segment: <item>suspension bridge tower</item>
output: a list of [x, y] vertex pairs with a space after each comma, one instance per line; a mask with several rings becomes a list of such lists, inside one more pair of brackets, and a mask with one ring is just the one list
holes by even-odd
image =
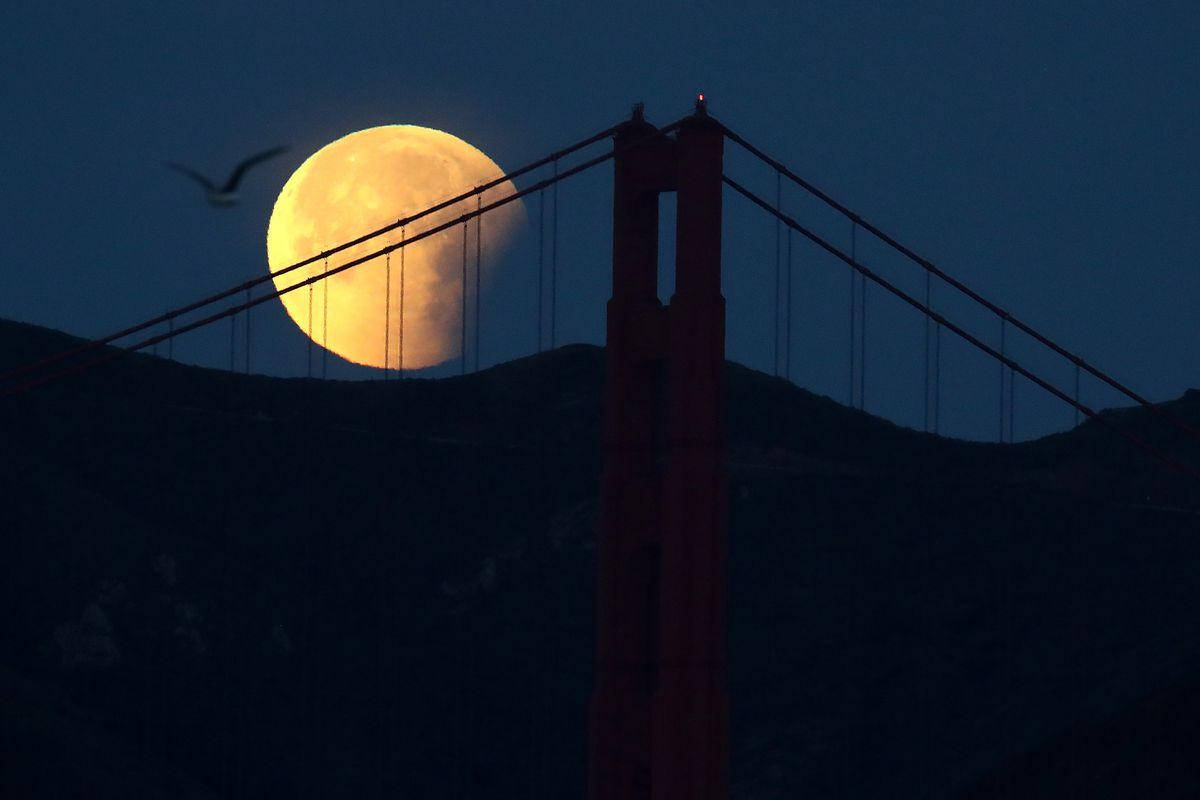
[[[589, 708], [589, 800], [727, 800], [729, 703], [726, 685], [726, 496], [723, 383], [725, 315], [720, 276], [723, 130], [707, 113], [702, 95], [693, 114], [681, 123], [673, 139], [644, 121], [640, 105], [616, 133], [613, 238], [613, 290], [607, 309], [607, 366], [604, 404], [600, 528], [598, 547], [596, 682]], [[660, 193], [676, 191], [675, 291], [666, 307], [658, 300], [657, 273]]]

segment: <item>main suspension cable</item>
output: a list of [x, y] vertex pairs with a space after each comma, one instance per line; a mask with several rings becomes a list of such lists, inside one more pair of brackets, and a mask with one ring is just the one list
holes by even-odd
[[17, 367], [0, 374], [0, 381], [6, 381], [35, 370], [99, 348], [146, 329], [237, 295], [241, 292], [324, 259], [453, 206], [468, 199], [561, 159], [615, 134], [619, 126], [614, 125], [481, 185], [408, 216], [267, 274], [250, 279], [230, 288], [169, 311], [142, 322], [72, 348]]
[[776, 211], [769, 203], [726, 175], [722, 175], [722, 180], [737, 192], [767, 212], [778, 216], [782, 222], [804, 236], [827, 252], [850, 266], [865, 279], [869, 279], [916, 309], [922, 312], [975, 347], [1036, 384], [1059, 399], [1121, 436], [1169, 466], [1200, 481], [1200, 471], [1176, 459], [1137, 436], [1115, 426], [1096, 411], [1081, 403], [1029, 370], [995, 349], [866, 267], [862, 265], [786, 215]]
[[1191, 435], [1200, 438], [1200, 430], [1147, 399], [1111, 376], [1085, 361], [1082, 357], [1058, 344], [1026, 323], [1018, 319], [875, 226], [753, 145], [722, 123], [718, 122], [726, 137], [746, 150], [770, 167], [776, 170], [835, 210], [848, 218], [928, 272], [938, 277], [965, 295], [1056, 353], [1110, 386], [1159, 417]]
[[389, 253], [443, 232], [512, 202], [552, 186], [609, 160], [618, 154], [644, 145], [653, 139], [674, 131], [685, 121], [686, 117], [623, 144], [545, 179], [471, 211], [427, 229], [408, 239], [393, 243], [298, 282], [262, 295], [249, 302], [231, 306], [182, 326], [170, 332], [149, 337], [126, 347], [118, 347], [95, 358], [0, 390], [0, 397], [16, 395], [70, 375], [80, 373], [131, 352], [135, 352], [172, 337], [188, 333], [299, 289], [304, 288]]

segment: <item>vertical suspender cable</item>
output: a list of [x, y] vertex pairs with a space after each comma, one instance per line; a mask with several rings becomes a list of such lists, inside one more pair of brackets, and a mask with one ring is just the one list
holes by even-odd
[[[405, 249], [403, 245], [400, 249], [400, 285], [398, 339], [398, 365], [397, 374], [398, 378], [403, 379], [404, 361], [404, 309], [405, 287]], [[405, 228], [401, 227], [401, 243], [403, 244], [405, 237]]]
[[[222, 729], [221, 742], [219, 746], [220, 776], [223, 797], [232, 797], [234, 792], [233, 780], [234, 745], [233, 726], [231, 720], [233, 707], [231, 662], [232, 658], [232, 580], [234, 572], [232, 568], [232, 510], [234, 503], [232, 488], [239, 486], [234, 477], [232, 465], [228, 463], [233, 452], [234, 430], [234, 387], [231, 379], [225, 399], [227, 411], [224, 428], [226, 462], [224, 472], [225, 489], [222, 493], [223, 501], [221, 531], [222, 535], [220, 555], [225, 565], [221, 585], [221, 605], [222, 611], [221, 638], [222, 658], [220, 658], [221, 682], [220, 716]], [[236, 315], [231, 315], [230, 372], [234, 370], [234, 349], [236, 330], [235, 325]]]
[[941, 356], [941, 339], [942, 327], [940, 321], [935, 328], [935, 367], [934, 374], [935, 378], [934, 401], [934, 430], [935, 434], [940, 433], [940, 378]]
[[477, 194], [477, 224], [475, 278], [475, 318], [474, 323], [475, 327], [474, 356], [475, 362], [474, 367], [477, 372], [480, 367], [480, 314], [481, 292], [482, 238], [482, 216], [481, 210], [482, 194]]
[[[550, 349], [554, 349], [556, 342], [556, 296], [557, 274], [557, 241], [558, 219], [558, 184], [557, 179], [552, 188], [553, 216], [551, 235], [551, 287], [550, 310]], [[554, 178], [558, 177], [558, 161], [554, 160]]]
[[[930, 320], [927, 311], [924, 320], [924, 431], [929, 432], [930, 384]], [[931, 308], [930, 301], [931, 274], [927, 271], [925, 277], [925, 309]]]
[[[323, 318], [322, 357], [322, 379], [327, 378], [328, 346], [328, 297], [329, 281], [327, 277], [321, 282], [323, 290]], [[326, 258], [324, 264], [324, 271], [328, 274], [328, 258]]]
[[1015, 404], [1015, 380], [1016, 374], [1010, 367], [1008, 371], [1009, 377], [1009, 403], [1008, 408], [1009, 422], [1008, 427], [1010, 444], [1015, 440], [1014, 414]]
[[1076, 362], [1075, 369], [1075, 401], [1076, 405], [1075, 410], [1075, 427], [1079, 427], [1079, 409], [1078, 405], [1079, 401], [1079, 366]]
[[[855, 366], [856, 336], [857, 331], [856, 314], [856, 271], [851, 267], [849, 271], [850, 283], [850, 320], [848, 394], [848, 405], [854, 408]], [[856, 223], [852, 222], [851, 261], [855, 262], [856, 234]]]
[[385, 256], [385, 313], [384, 338], [383, 379], [388, 381], [390, 369], [390, 277], [391, 273], [390, 262], [390, 250]]
[[541, 353], [542, 347], [544, 325], [543, 320], [544, 290], [543, 284], [544, 266], [544, 194], [544, 188], [538, 191], [539, 207], [539, 233], [538, 262], [537, 301], [537, 352]]
[[461, 291], [461, 312], [460, 357], [460, 374], [465, 374], [466, 368], [466, 295], [467, 261], [467, 246], [468, 228], [467, 221], [464, 219], [462, 230], [462, 263], [460, 287]]
[[[775, 377], [779, 375], [780, 308], [781, 280], [781, 219], [776, 215], [775, 222], [775, 289], [774, 312], [773, 373]], [[778, 213], [781, 209], [781, 175], [777, 170], [776, 175], [776, 197], [775, 208]]]
[[[1000, 442], [1005, 442], [1005, 376], [1006, 366], [1002, 360], [999, 365], [999, 438]], [[1002, 317], [1000, 320], [1000, 352], [1002, 356], [1006, 356], [1006, 320]]]
[[313, 284], [308, 284], [308, 331], [307, 354], [307, 377], [312, 378], [312, 356], [313, 334]]
[[787, 233], [787, 293], [786, 308], [787, 322], [785, 356], [785, 376], [790, 382], [790, 377], [792, 333], [792, 302], [793, 286], [792, 229], [788, 226]]
[[867, 279], [863, 274], [860, 278], [860, 293], [859, 316], [861, 328], [859, 339], [860, 355], [859, 384], [859, 408], [865, 410], [865, 379], [866, 357], [866, 303]]
[[251, 320], [249, 304], [251, 299], [251, 290], [247, 288], [245, 294], [245, 300], [247, 307], [245, 314], [245, 373], [250, 375], [251, 355]]

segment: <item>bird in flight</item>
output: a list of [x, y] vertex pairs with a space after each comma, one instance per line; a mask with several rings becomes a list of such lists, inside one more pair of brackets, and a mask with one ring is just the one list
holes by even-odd
[[184, 165], [174, 162], [164, 162], [165, 165], [193, 179], [204, 187], [208, 203], [215, 207], [230, 207], [236, 204], [237, 200], [236, 190], [246, 171], [251, 167], [285, 152], [288, 148], [284, 146], [278, 146], [251, 156], [240, 162], [235, 168], [224, 185], [219, 187], [207, 177]]

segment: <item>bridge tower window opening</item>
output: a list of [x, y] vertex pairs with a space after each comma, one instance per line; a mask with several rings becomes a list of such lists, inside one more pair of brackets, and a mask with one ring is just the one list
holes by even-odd
[[664, 192], [658, 195], [658, 205], [659, 211], [657, 236], [658, 240], [658, 262], [656, 273], [657, 297], [663, 305], [668, 304], [675, 290], [675, 254], [676, 244], [674, 234], [677, 208], [675, 192]]

